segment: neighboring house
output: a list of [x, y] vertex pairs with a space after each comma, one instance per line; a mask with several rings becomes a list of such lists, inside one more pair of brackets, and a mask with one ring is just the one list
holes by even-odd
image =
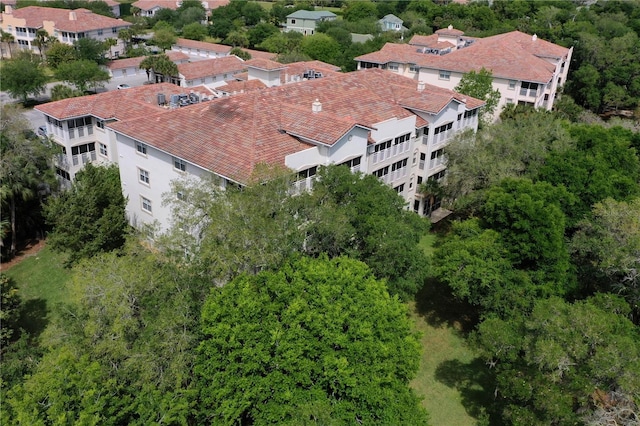
[[192, 87], [202, 85], [213, 88], [223, 84], [228, 81], [236, 81], [235, 75], [246, 70], [246, 66], [243, 60], [233, 55], [214, 59], [207, 59], [193, 62], [178, 64], [178, 70], [179, 74], [177, 79], [174, 83], [182, 87]]
[[111, 13], [117, 18], [119, 18], [121, 14], [120, 7], [120, 3], [114, 0], [88, 0], [91, 1], [102, 1], [106, 3], [109, 7], [111, 9]]
[[439, 30], [431, 36], [414, 36], [408, 44], [398, 44], [388, 43], [379, 51], [363, 55], [355, 58], [358, 63], [358, 69], [373, 68], [382, 68], [414, 79], [453, 90], [458, 84], [464, 74], [484, 68], [493, 73], [493, 88], [498, 90], [501, 96], [494, 118], [498, 116], [502, 107], [508, 104], [522, 104], [551, 110], [559, 90], [566, 81], [573, 48], [566, 48], [518, 31], [511, 32], [485, 38], [465, 37], [463, 32], [451, 27]]
[[216, 58], [228, 56], [232, 48], [233, 47], [225, 45], [180, 38], [178, 38], [176, 42], [172, 47], [172, 50], [184, 53], [192, 56], [196, 56], [206, 58]]
[[[157, 12], [162, 9], [166, 9], [177, 10], [183, 2], [180, 0], [139, 0], [132, 3], [132, 7], [136, 7], [140, 10], [139, 15], [145, 17], [154, 17]], [[206, 1], [200, 1], [205, 10], [208, 17], [213, 9], [229, 4], [230, 0], [210, 0]]]
[[294, 31], [302, 33], [304, 35], [314, 35], [317, 23], [324, 21], [331, 21], [336, 20], [337, 16], [333, 13], [328, 11], [317, 11], [299, 10], [286, 17], [286, 22], [284, 31]]
[[[125, 77], [129, 77], [135, 75], [142, 75], [146, 73], [146, 70], [138, 68], [140, 64], [147, 56], [142, 56], [140, 57], [128, 58], [111, 61], [107, 63], [106, 67], [111, 77], [115, 79]], [[165, 53], [171, 61], [177, 64], [187, 63], [189, 60], [189, 56], [183, 53], [175, 51], [169, 51]]]
[[409, 30], [403, 24], [403, 20], [392, 14], [388, 14], [378, 21], [378, 23], [382, 31], [390, 31], [403, 32]]
[[59, 180], [63, 186], [69, 186], [74, 176], [87, 162], [108, 163], [119, 163], [115, 142], [105, 129], [105, 123], [132, 118], [149, 116], [162, 110], [172, 95], [183, 93], [185, 90], [167, 82], [124, 90], [113, 91], [87, 96], [71, 98], [39, 105], [34, 108], [45, 115], [47, 132], [62, 149], [62, 153], [56, 159], [56, 172]]
[[125, 49], [122, 43], [118, 38], [118, 32], [122, 29], [129, 28], [132, 24], [125, 21], [96, 14], [86, 9], [77, 9], [73, 10], [34, 6], [30, 6], [14, 10], [11, 6], [7, 6], [1, 16], [0, 26], [2, 30], [13, 35], [16, 43], [20, 48], [32, 50], [38, 52], [38, 48], [35, 43], [36, 33], [40, 28], [46, 30], [48, 34], [63, 43], [71, 45], [81, 38], [90, 38], [101, 41], [111, 38], [118, 40], [118, 44], [111, 49], [116, 56]]

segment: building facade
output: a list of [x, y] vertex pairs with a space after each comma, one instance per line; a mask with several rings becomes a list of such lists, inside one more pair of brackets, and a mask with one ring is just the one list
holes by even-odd
[[72, 10], [34, 6], [30, 6], [14, 10], [8, 5], [2, 15], [0, 26], [3, 31], [9, 33], [14, 36], [15, 42], [19, 48], [39, 52], [36, 34], [38, 30], [45, 30], [49, 36], [56, 38], [60, 42], [71, 45], [82, 38], [89, 38], [101, 41], [111, 38], [117, 40], [116, 46], [112, 47], [112, 52], [116, 56], [124, 50], [124, 46], [118, 38], [118, 32], [133, 25], [125, 21], [96, 14], [86, 9], [78, 9]]
[[493, 78], [493, 89], [500, 91], [501, 97], [493, 118], [498, 117], [502, 108], [509, 104], [520, 104], [551, 110], [560, 88], [566, 83], [573, 48], [565, 48], [518, 31], [511, 32], [481, 39], [465, 37], [463, 32], [450, 27], [439, 31], [430, 36], [414, 36], [408, 44], [400, 44], [388, 43], [379, 51], [357, 57], [358, 69], [381, 68], [420, 81], [453, 90], [460, 82], [464, 74], [484, 68], [492, 72]]
[[[247, 184], [255, 167], [261, 164], [287, 165], [298, 177], [295, 186], [300, 191], [312, 188], [318, 167], [331, 164], [345, 165], [352, 170], [374, 175], [397, 191], [406, 200], [407, 208], [427, 216], [438, 207], [438, 200], [420, 194], [420, 185], [430, 180], [441, 180], [446, 174], [446, 163], [443, 148], [457, 132], [478, 129], [478, 109], [484, 104], [479, 100], [376, 69], [345, 74], [329, 73], [322, 77], [241, 92], [210, 100], [199, 94], [197, 101], [171, 109], [166, 103], [182, 89], [169, 84], [150, 85], [81, 98], [74, 98], [37, 106], [46, 116], [55, 140], [66, 147], [66, 160], [78, 168], [86, 161], [110, 161], [118, 164], [124, 192], [128, 198], [127, 213], [131, 223], [138, 227], [167, 228], [171, 222], [171, 212], [162, 202], [174, 179], [214, 175], [222, 186]], [[257, 63], [248, 71], [264, 71], [266, 65]]]
[[303, 34], [304, 35], [313, 35], [315, 32], [316, 26], [319, 22], [336, 20], [337, 16], [331, 12], [327, 11], [315, 11], [299, 10], [286, 16], [286, 22], [284, 31], [295, 31]]

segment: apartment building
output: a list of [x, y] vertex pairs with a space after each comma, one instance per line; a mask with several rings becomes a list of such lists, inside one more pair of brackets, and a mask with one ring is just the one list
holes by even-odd
[[466, 37], [463, 32], [450, 26], [429, 36], [415, 35], [408, 44], [388, 43], [379, 51], [357, 57], [358, 69], [381, 68], [420, 81], [453, 90], [458, 84], [464, 74], [484, 68], [493, 73], [493, 88], [499, 90], [501, 97], [493, 118], [497, 118], [503, 106], [510, 104], [528, 105], [551, 110], [559, 90], [566, 81], [573, 48], [565, 48], [538, 38], [535, 34], [531, 35], [516, 31], [485, 38]]
[[11, 6], [6, 6], [4, 12], [2, 12], [0, 26], [2, 30], [13, 35], [19, 48], [32, 50], [38, 53], [39, 49], [35, 43], [37, 30], [43, 29], [51, 36], [63, 43], [70, 45], [82, 38], [90, 38], [101, 41], [111, 38], [116, 39], [119, 43], [111, 49], [116, 56], [125, 49], [122, 43], [118, 38], [118, 32], [122, 29], [129, 28], [132, 24], [125, 21], [96, 14], [86, 9], [77, 9], [73, 10], [34, 6], [30, 6], [14, 10]]
[[[81, 98], [68, 99], [35, 107], [46, 115], [55, 139], [65, 143], [68, 166], [76, 167], [95, 158], [118, 163], [124, 192], [128, 198], [127, 213], [131, 223], [138, 227], [157, 226], [166, 230], [171, 220], [169, 209], [162, 205], [162, 195], [168, 193], [173, 180], [188, 177], [216, 176], [221, 186], [246, 184], [256, 166], [262, 163], [285, 165], [297, 173], [296, 189], [301, 191], [312, 187], [317, 168], [324, 165], [341, 164], [367, 174], [373, 174], [392, 187], [407, 201], [407, 207], [427, 216], [437, 206], [438, 200], [424, 198], [417, 190], [422, 182], [442, 179], [447, 171], [443, 148], [457, 132], [478, 129], [478, 110], [484, 103], [476, 99], [377, 69], [344, 74], [338, 73], [265, 88], [232, 93], [213, 100], [199, 93], [182, 107], [170, 108], [166, 104], [183, 89], [171, 84], [151, 85]], [[87, 129], [89, 123], [93, 126], [91, 136]], [[80, 137], [78, 126], [85, 129]]]

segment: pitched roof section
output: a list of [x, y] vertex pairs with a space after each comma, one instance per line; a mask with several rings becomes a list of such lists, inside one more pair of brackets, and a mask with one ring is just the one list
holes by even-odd
[[256, 59], [251, 59], [245, 62], [246, 66], [268, 71], [285, 69], [287, 66], [284, 64], [270, 60], [266, 59], [258, 58], [254, 58]]
[[167, 101], [172, 94], [184, 93], [185, 89], [169, 83], [160, 83], [123, 90], [111, 91], [94, 95], [65, 99], [36, 106], [35, 109], [59, 120], [64, 120], [76, 117], [91, 115], [105, 120], [110, 119], [122, 120], [147, 116], [165, 109], [158, 105], [158, 94], [162, 93]]
[[[139, 64], [147, 57], [145, 56], [121, 59], [111, 61], [106, 65], [110, 70], [114, 70], [127, 68], [134, 67], [139, 67]], [[176, 51], [168, 51], [164, 53], [169, 57], [169, 59], [173, 62], [185, 61], [189, 59], [189, 55]]]
[[[482, 39], [477, 39], [467, 47], [455, 50], [445, 55], [425, 54], [418, 52], [414, 45], [387, 43], [380, 51], [360, 56], [355, 60], [383, 64], [390, 62], [414, 63], [423, 68], [452, 71], [462, 73], [483, 68], [490, 70], [494, 76], [506, 79], [544, 83], [550, 82], [556, 67], [544, 59], [545, 57], [556, 58], [564, 57], [569, 53], [569, 49], [541, 40], [518, 31], [507, 33]], [[426, 43], [432, 41], [432, 38], [415, 39], [415, 35], [410, 43]]]
[[164, 8], [174, 10], [178, 9], [178, 1], [174, 0], [139, 0], [132, 3], [132, 6], [136, 7], [142, 10], [147, 11], [151, 10], [155, 8]]
[[232, 81], [220, 86], [216, 87], [214, 90], [221, 93], [228, 94], [232, 94], [241, 93], [258, 90], [261, 90], [267, 87], [261, 80], [255, 79], [254, 80], [242, 81]]
[[182, 47], [186, 48], [197, 49], [224, 54], [227, 54], [231, 51], [232, 47], [230, 46], [220, 44], [204, 42], [182, 38], [178, 38], [175, 43], [174, 46]]
[[305, 19], [316, 20], [326, 18], [334, 18], [338, 15], [328, 11], [317, 11], [299, 10], [287, 15], [287, 18], [301, 19]]
[[[261, 162], [283, 164], [286, 156], [312, 147], [305, 140], [331, 145], [355, 126], [371, 128], [376, 124], [394, 118], [400, 119], [415, 116], [410, 110], [439, 111], [452, 101], [460, 102], [465, 97], [451, 91], [428, 85], [419, 93], [415, 81], [378, 69], [343, 74], [338, 73], [325, 78], [249, 92], [160, 113], [153, 116], [147, 115], [110, 124], [113, 129], [197, 165], [238, 182], [246, 182], [256, 165]], [[481, 101], [466, 96], [468, 109], [482, 105]], [[321, 104], [321, 112], [312, 112], [312, 104], [317, 98]]]
[[177, 65], [179, 73], [184, 76], [185, 79], [190, 80], [228, 73], [240, 72], [246, 69], [244, 61], [235, 56], [225, 56], [225, 57], [209, 59], [194, 62], [179, 64]]
[[107, 28], [122, 27], [130, 27], [132, 24], [122, 20], [108, 17], [94, 13], [87, 9], [77, 9], [73, 10], [54, 8], [35, 6], [29, 6], [22, 8], [13, 10], [12, 15], [17, 18], [24, 19], [26, 27], [33, 28], [41, 28], [43, 25], [43, 21], [50, 21], [54, 22], [54, 26], [57, 30], [75, 33]]

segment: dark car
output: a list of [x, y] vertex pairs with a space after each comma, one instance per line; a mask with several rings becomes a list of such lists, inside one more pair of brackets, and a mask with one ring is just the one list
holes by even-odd
[[47, 137], [47, 129], [45, 125], [38, 127], [37, 132], [38, 135], [43, 137]]

